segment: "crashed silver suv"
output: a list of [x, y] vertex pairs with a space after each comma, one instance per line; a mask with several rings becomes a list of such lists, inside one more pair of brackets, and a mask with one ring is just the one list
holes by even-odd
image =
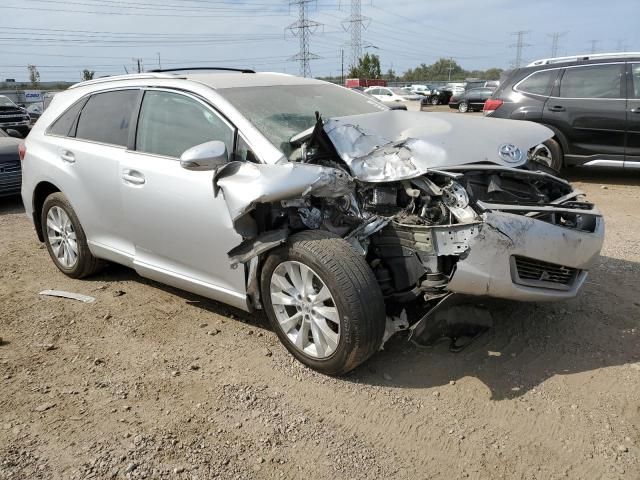
[[478, 307], [488, 297], [530, 301], [562, 300], [576, 296], [602, 246], [605, 225], [598, 210], [567, 182], [548, 173], [540, 145], [554, 134], [539, 124], [431, 113], [392, 111], [372, 99], [331, 84], [292, 76], [245, 71], [229, 73], [153, 73], [99, 79], [79, 84], [57, 95], [27, 138], [23, 167], [22, 197], [27, 210], [56, 267], [73, 279], [91, 275], [106, 260], [133, 267], [140, 275], [248, 310], [264, 309], [281, 342], [299, 361], [325, 374], [344, 374], [366, 360], [396, 331], [406, 329], [414, 340], [427, 344], [435, 326], [483, 316]]

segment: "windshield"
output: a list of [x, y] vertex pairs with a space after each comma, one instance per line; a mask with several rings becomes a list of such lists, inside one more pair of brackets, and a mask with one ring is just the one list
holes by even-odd
[[325, 120], [334, 117], [371, 113], [387, 109], [377, 101], [343, 87], [329, 84], [319, 85], [282, 85], [263, 87], [246, 87], [218, 89], [218, 92], [232, 104], [269, 140], [289, 158], [292, 151], [289, 141], [291, 137], [315, 125], [315, 111], [319, 112]]
[[409, 95], [412, 93], [409, 91], [405, 90], [401, 88], [389, 88], [391, 91], [397, 95], [401, 95], [401, 96], [405, 95]]
[[0, 96], [0, 106], [15, 107], [16, 105], [8, 98], [4, 96]]

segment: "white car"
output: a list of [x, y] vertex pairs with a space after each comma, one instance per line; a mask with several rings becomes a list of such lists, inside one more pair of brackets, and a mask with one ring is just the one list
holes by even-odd
[[599, 211], [566, 181], [546, 173], [540, 146], [554, 135], [552, 130], [536, 123], [437, 113], [399, 112], [345, 88], [318, 80], [246, 70], [218, 72], [158, 72], [102, 78], [80, 83], [57, 95], [17, 151], [22, 165], [22, 196], [25, 208], [57, 268], [72, 279], [90, 276], [107, 260], [130, 267], [142, 276], [249, 311], [264, 310], [283, 345], [302, 363], [325, 374], [340, 375], [350, 371], [375, 353], [392, 334], [405, 329], [416, 342], [429, 343], [445, 319], [455, 318], [455, 337], [462, 323], [478, 316], [486, 326], [486, 297], [525, 301], [549, 301], [575, 297], [603, 243], [604, 222]]
[[392, 102], [420, 101], [422, 97], [416, 94], [408, 92], [398, 87], [371, 87], [365, 90], [366, 93], [385, 103]]

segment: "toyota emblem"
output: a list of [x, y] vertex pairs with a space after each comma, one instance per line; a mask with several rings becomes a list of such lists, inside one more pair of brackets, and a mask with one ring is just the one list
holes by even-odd
[[500, 158], [507, 162], [512, 163], [517, 163], [521, 161], [523, 156], [521, 149], [516, 146], [512, 144], [504, 144], [500, 146], [498, 151]]

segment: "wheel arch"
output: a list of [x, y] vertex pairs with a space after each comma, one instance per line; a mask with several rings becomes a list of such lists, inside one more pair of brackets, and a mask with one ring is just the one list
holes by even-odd
[[[563, 157], [569, 150], [569, 143], [564, 135], [558, 128], [551, 125], [544, 123], [540, 124], [548, 128], [553, 131], [554, 135], [552, 138], [556, 140], [559, 144], [562, 150]], [[564, 157], [563, 159], [563, 166], [564, 164]]]
[[46, 181], [43, 181], [38, 183], [34, 190], [32, 202], [33, 208], [33, 212], [32, 212], [35, 229], [40, 242], [44, 242], [44, 233], [42, 230], [41, 220], [42, 209], [46, 198], [53, 193], [62, 192], [57, 186], [50, 182]]

